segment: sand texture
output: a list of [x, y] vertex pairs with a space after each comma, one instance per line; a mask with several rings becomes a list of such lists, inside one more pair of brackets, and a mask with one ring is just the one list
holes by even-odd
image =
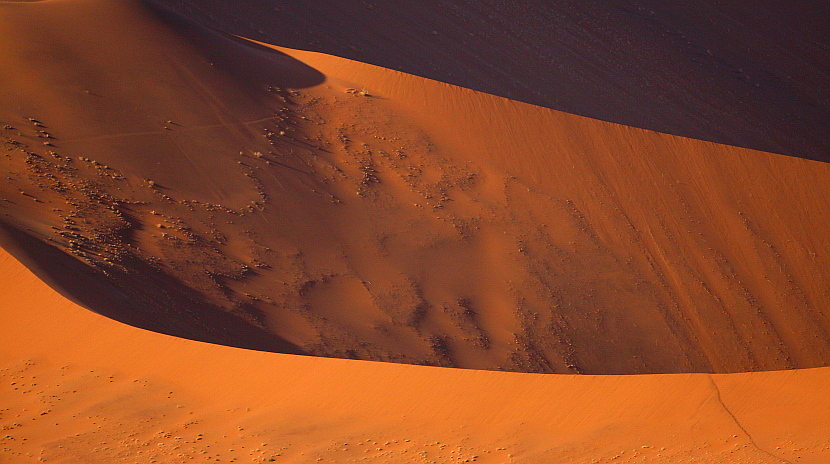
[[77, 306], [47, 286], [5, 252], [0, 258], [0, 291], [5, 296], [0, 327], [0, 395], [3, 399], [1, 450], [4, 462], [73, 462], [96, 463], [139, 462], [248, 462], [533, 463], [556, 462], [591, 463], [724, 463], [825, 463], [830, 456], [830, 405], [826, 400], [830, 369], [716, 375], [694, 374], [620, 376], [568, 376], [465, 370], [265, 353], [191, 341], [126, 326]]
[[[261, 4], [251, 0], [229, 13], [221, 5], [123, 0], [0, 1], [0, 269], [0, 462], [174, 462], [199, 461], [356, 462], [829, 462], [830, 392], [830, 164], [822, 160], [827, 135], [800, 136], [822, 124], [823, 84], [809, 85], [816, 45], [812, 21], [804, 21], [806, 50], [790, 55], [778, 49], [757, 69], [794, 59], [792, 86], [813, 89], [791, 95], [772, 85], [768, 109], [755, 111], [726, 85], [673, 87], [653, 97], [673, 102], [648, 113], [654, 102], [629, 92], [616, 101], [587, 85], [575, 91], [563, 80], [561, 103], [490, 90], [502, 80], [452, 58], [453, 48], [430, 50], [438, 63], [460, 63], [472, 80], [423, 71], [417, 54], [407, 70], [441, 80], [400, 72], [390, 50], [363, 61], [274, 45], [298, 45], [265, 25]], [[634, 78], [623, 72], [609, 81], [615, 65], [593, 46], [580, 49], [594, 60], [573, 72], [604, 65], [596, 77], [607, 90]], [[397, 22], [387, 17], [388, 45], [428, 47], [417, 35], [388, 32]], [[294, 16], [324, 7], [312, 1], [285, 16], [298, 32], [306, 26]], [[678, 5], [693, 20], [709, 10]], [[788, 104], [791, 112], [776, 119], [768, 113]], [[755, 15], [743, 25], [773, 27]], [[631, 11], [580, 28], [586, 32]], [[333, 27], [330, 40], [341, 44], [344, 32]], [[775, 149], [779, 154], [709, 141]], [[475, 35], [484, 31], [458, 19]], [[457, 1], [461, 12], [476, 8]]]
[[383, 2], [328, 0], [248, 0], [229, 3], [215, 0], [158, 0], [162, 4], [217, 29], [269, 43], [340, 56], [558, 110], [667, 133], [830, 162], [830, 87], [827, 83], [830, 72], [830, 3], [820, 0], [703, 1], [621, 0], [544, 1], [462, 0], [419, 2], [388, 0]]

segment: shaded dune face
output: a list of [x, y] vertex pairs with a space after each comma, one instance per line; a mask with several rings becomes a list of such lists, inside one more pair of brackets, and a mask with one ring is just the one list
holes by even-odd
[[290, 463], [327, 462], [474, 462], [482, 464], [572, 462], [726, 462], [826, 464], [830, 450], [830, 405], [825, 401], [830, 372], [828, 368], [732, 374], [634, 375], [606, 376], [547, 375], [439, 368], [268, 353], [194, 342], [130, 327], [92, 314], [56, 293], [4, 251], [0, 249], [0, 293], [3, 297], [0, 330], [0, 395], [4, 419], [3, 458], [13, 463], [74, 462], [109, 464], [116, 462], [275, 462]]
[[739, 0], [692, 2], [666, 2], [655, 0], [528, 1], [520, 2], [455, 0], [427, 2], [388, 1], [384, 2], [253, 0], [234, 2], [179, 0], [159, 0], [163, 4], [222, 30], [287, 47], [321, 52], [382, 66], [525, 102], [608, 121], [704, 140], [826, 161], [830, 160], [830, 82], [830, 60], [827, 54], [830, 11], [827, 2], [769, 0], [751, 3]]
[[726, 372], [823, 366], [830, 363], [829, 202], [830, 168], [827, 164], [677, 137], [570, 115], [339, 58], [276, 48], [220, 34], [139, 1], [82, 1], [0, 4], [0, 38], [4, 41], [0, 117], [3, 154], [0, 162], [4, 244], [58, 288], [93, 311], [148, 329], [194, 339], [261, 350], [478, 369], [571, 373]]

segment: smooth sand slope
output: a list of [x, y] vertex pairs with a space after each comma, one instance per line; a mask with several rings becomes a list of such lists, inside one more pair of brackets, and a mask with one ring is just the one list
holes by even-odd
[[88, 312], [51, 289], [4, 251], [0, 255], [0, 293], [3, 303], [0, 315], [0, 462], [130, 463], [259, 462], [518, 463], [826, 463], [830, 457], [830, 406], [826, 400], [830, 370], [822, 369], [720, 375], [698, 374], [619, 376], [568, 376], [463, 370], [264, 353], [196, 342], [145, 331]]
[[27, 264], [64, 293], [92, 310], [133, 325], [193, 339], [270, 351], [482, 369], [570, 373], [732, 372], [826, 366], [830, 361], [830, 198], [830, 164], [704, 142], [583, 118], [331, 56], [282, 50], [219, 34], [136, 1], [74, 0], [0, 3], [0, 77], [1, 171], [0, 200], [6, 232]]

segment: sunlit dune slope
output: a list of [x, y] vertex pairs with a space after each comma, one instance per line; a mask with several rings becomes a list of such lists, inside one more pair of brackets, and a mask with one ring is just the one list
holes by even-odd
[[823, 366], [830, 363], [830, 256], [829, 166], [824, 163], [687, 139], [570, 115], [336, 57], [274, 48], [219, 34], [133, 1], [76, 0], [56, 2], [0, 3], [0, 39], [3, 43], [0, 100], [3, 147], [0, 202], [9, 240], [27, 264], [65, 294], [98, 313], [151, 330], [211, 342], [270, 351], [471, 368], [578, 373], [726, 372]]
[[830, 53], [830, 4], [823, 0], [765, 0], [761, 1], [725, 0], [667, 1], [657, 0], [509, 1], [497, 0], [385, 1], [295, 0], [157, 0], [164, 5], [217, 29], [283, 46], [340, 56], [567, 112], [678, 135], [830, 162]]
[[78, 462], [91, 463], [150, 462], [315, 462], [462, 463], [612, 462], [623, 463], [680, 462], [825, 463], [830, 457], [830, 411], [826, 398], [830, 372], [826, 369], [719, 375], [697, 374], [628, 376], [566, 376], [462, 370], [263, 353], [184, 340], [126, 326], [86, 311], [52, 290], [6, 253], [0, 250], [0, 293], [3, 299], [0, 328], [0, 423], [3, 427], [0, 449], [4, 462]]

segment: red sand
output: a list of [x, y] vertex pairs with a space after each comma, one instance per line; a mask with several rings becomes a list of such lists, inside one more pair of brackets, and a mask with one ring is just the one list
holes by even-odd
[[[0, 142], [0, 233], [0, 244], [38, 276], [3, 254], [2, 303], [2, 424], [9, 432], [2, 445], [16, 457], [71, 462], [134, 462], [156, 452], [156, 460], [281, 458], [287, 462], [365, 460], [413, 462], [539, 462], [561, 459], [576, 462], [825, 462], [827, 455], [827, 369], [716, 375], [704, 374], [818, 367], [830, 365], [830, 229], [830, 164], [668, 135], [567, 114], [329, 55], [285, 49], [220, 34], [133, 0], [58, 0], [0, 4]], [[556, 376], [435, 368], [331, 359], [327, 357], [480, 369], [612, 376]], [[681, 372], [703, 374], [619, 376]]]
[[0, 341], [0, 395], [3, 399], [1, 449], [5, 462], [217, 462], [314, 462], [477, 462], [486, 463], [577, 462], [682, 462], [825, 463], [830, 456], [830, 407], [825, 400], [830, 380], [830, 369], [822, 369], [718, 375], [694, 374], [619, 376], [567, 376], [460, 370], [264, 353], [190, 341], [133, 328], [90, 313], [50, 289], [5, 252], [0, 258], [0, 292], [4, 297]]
[[[671, 136], [570, 115], [343, 59], [305, 52], [274, 51], [240, 39], [225, 38], [131, 2], [78, 1], [4, 4], [5, 69], [2, 101], [7, 179], [1, 190], [7, 223], [21, 230], [32, 263], [74, 298], [98, 312], [141, 327], [200, 340], [273, 351], [474, 368], [569, 373], [724, 372], [826, 366], [830, 360], [829, 224], [828, 164]], [[73, 282], [62, 282], [74, 262]], [[73, 56], [72, 62], [42, 56]]]

